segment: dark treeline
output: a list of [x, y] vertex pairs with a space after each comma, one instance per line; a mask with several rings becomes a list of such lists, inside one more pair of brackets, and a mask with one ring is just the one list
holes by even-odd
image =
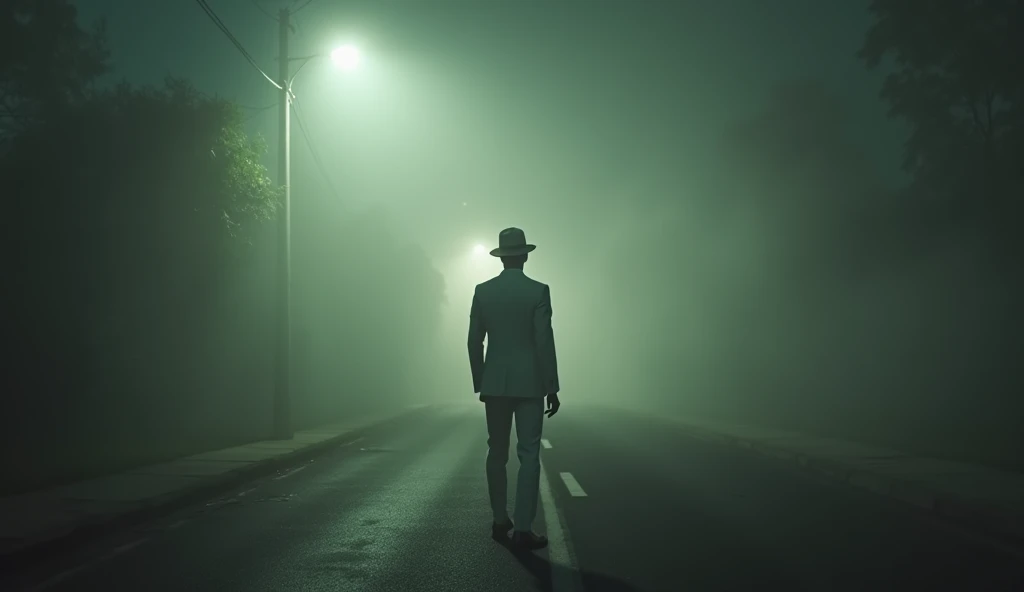
[[[108, 71], [103, 29], [82, 29], [69, 2], [55, 1], [5, 4], [0, 19], [0, 86], [2, 134], [0, 181], [4, 200], [6, 387], [1, 426], [5, 490], [27, 489], [131, 465], [270, 437], [276, 310], [276, 219], [280, 190], [263, 165], [264, 143], [245, 134], [238, 110], [231, 102], [205, 95], [180, 79], [156, 89], [123, 84], [101, 89], [95, 81]], [[311, 257], [316, 265], [295, 264], [294, 417], [297, 428], [407, 401], [409, 376], [440, 315], [444, 282], [425, 257], [393, 236], [386, 213], [347, 211], [322, 199], [306, 201], [306, 218], [333, 216], [330, 235], [308, 234], [296, 242], [296, 256]], [[384, 301], [409, 318], [381, 320], [372, 314]], [[392, 252], [375, 251], [369, 263], [363, 247], [368, 243], [394, 245]], [[402, 327], [402, 339], [387, 332], [386, 327]]]

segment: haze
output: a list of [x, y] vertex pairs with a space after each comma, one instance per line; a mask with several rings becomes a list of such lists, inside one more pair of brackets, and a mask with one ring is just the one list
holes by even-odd
[[[424, 2], [315, 0], [293, 14], [290, 56], [326, 54], [345, 43], [360, 53], [347, 69], [326, 58], [293, 65], [295, 99], [291, 122], [291, 430], [298, 431], [418, 404], [468, 405], [484, 419], [470, 377], [465, 341], [474, 286], [501, 272], [501, 261], [488, 255], [503, 228], [518, 226], [537, 247], [526, 265], [526, 275], [550, 285], [562, 391], [560, 418], [592, 409], [768, 429], [843, 440], [1014, 472], [1023, 470], [1020, 359], [1017, 202], [991, 195], [1020, 195], [1020, 176], [957, 172], [943, 163], [914, 168], [922, 145], [956, 145], [962, 136], [938, 140], [882, 92], [886, 77], [902, 67], [889, 52], [873, 65], [868, 32], [876, 21], [866, 2], [761, 1]], [[190, 124], [138, 111], [122, 128], [58, 126], [21, 145], [5, 132], [5, 233], [14, 243], [7, 285], [9, 401], [3, 422], [5, 494], [26, 492], [273, 437], [277, 349], [279, 228], [273, 208], [247, 222], [239, 256], [225, 256], [177, 211], [176, 196], [198, 195], [201, 178], [191, 179], [204, 145], [184, 139]], [[266, 192], [279, 186], [279, 93], [193, 2], [77, 2], [78, 26], [106, 20], [107, 68], [88, 88], [163, 88], [168, 78], [182, 79], [204, 99], [237, 104], [240, 131], [267, 144], [246, 166], [266, 166]], [[209, 0], [210, 5], [269, 78], [278, 78], [278, 9], [300, 3]], [[1020, 162], [1020, 79], [995, 89], [1007, 118], [1004, 163]], [[1015, 55], [1017, 74], [1024, 57], [1019, 43], [998, 55]]]

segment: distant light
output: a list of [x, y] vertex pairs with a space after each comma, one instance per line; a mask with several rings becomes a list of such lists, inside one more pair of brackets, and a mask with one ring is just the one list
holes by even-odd
[[473, 249], [473, 253], [478, 256], [485, 254], [486, 254], [487, 250], [486, 249], [483, 245], [479, 244], [476, 244]]
[[344, 45], [332, 51], [330, 55], [333, 62], [343, 69], [350, 70], [358, 67], [361, 60], [359, 49], [352, 45]]

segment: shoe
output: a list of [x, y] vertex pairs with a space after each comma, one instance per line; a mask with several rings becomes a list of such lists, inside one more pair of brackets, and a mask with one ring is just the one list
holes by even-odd
[[535, 550], [545, 548], [548, 544], [548, 540], [546, 536], [537, 534], [530, 531], [515, 531], [512, 536], [512, 543], [518, 548], [526, 550]]
[[513, 522], [509, 519], [502, 523], [492, 523], [492, 539], [500, 541], [508, 540], [509, 536], [509, 532], [513, 530], [514, 526]]

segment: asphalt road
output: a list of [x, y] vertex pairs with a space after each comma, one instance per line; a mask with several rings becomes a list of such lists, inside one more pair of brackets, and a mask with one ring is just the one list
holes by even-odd
[[[820, 480], [780, 462], [690, 438], [658, 419], [576, 408], [568, 398], [559, 414], [545, 425], [543, 516], [536, 528], [553, 536], [551, 549], [537, 554], [516, 554], [489, 539], [490, 522], [483, 468], [486, 438], [481, 404], [432, 410], [384, 425], [302, 466], [140, 528], [110, 536], [75, 554], [38, 568], [17, 583], [2, 583], [2, 589], [114, 591], [302, 591], [473, 592], [550, 590], [554, 592], [605, 591], [627, 592], [738, 591], [1024, 590], [1024, 555], [993, 545], [864, 492]], [[512, 484], [517, 463], [513, 454], [509, 469]]]

